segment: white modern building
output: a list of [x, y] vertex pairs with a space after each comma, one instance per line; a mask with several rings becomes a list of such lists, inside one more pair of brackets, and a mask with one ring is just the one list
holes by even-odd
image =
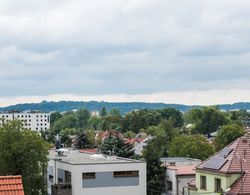
[[46, 113], [34, 113], [25, 112], [21, 113], [0, 113], [0, 126], [5, 122], [13, 120], [18, 120], [22, 121], [23, 127], [31, 130], [38, 131], [42, 131], [46, 130], [50, 128], [50, 114]]
[[115, 156], [108, 156], [100, 154], [94, 154], [82, 153], [76, 150], [72, 150], [64, 153], [64, 155], [58, 155], [55, 150], [50, 150], [49, 155], [49, 160], [47, 172], [47, 179], [48, 195], [85, 195], [95, 195], [99, 194], [104, 195], [146, 195], [146, 162], [135, 160], [117, 157]]

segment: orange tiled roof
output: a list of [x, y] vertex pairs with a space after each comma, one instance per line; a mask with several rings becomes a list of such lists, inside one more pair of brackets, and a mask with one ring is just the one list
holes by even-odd
[[22, 177], [20, 176], [0, 176], [0, 195], [24, 195], [24, 193], [22, 181]]
[[78, 151], [82, 153], [96, 154], [97, 153], [97, 149], [95, 148], [93, 149], [82, 149]]
[[176, 175], [195, 175], [195, 165], [188, 165], [184, 166], [168, 166], [167, 168], [169, 169], [176, 170]]

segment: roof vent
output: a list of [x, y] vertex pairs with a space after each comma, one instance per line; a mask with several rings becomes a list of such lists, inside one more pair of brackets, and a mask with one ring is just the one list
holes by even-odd
[[94, 154], [90, 156], [90, 159], [93, 160], [98, 160], [105, 159], [105, 157], [103, 155], [99, 154]]
[[242, 141], [243, 143], [247, 143], [247, 138], [243, 138]]

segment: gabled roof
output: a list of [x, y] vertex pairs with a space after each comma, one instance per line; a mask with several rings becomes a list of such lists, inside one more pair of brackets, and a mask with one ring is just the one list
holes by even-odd
[[236, 181], [231, 187], [230, 191], [226, 193], [228, 194], [226, 195], [236, 195], [234, 194], [241, 195], [249, 195], [250, 193], [250, 171], [247, 171], [237, 180]]
[[0, 176], [0, 195], [24, 195], [24, 193], [22, 181], [22, 177], [19, 175], [17, 176]]
[[241, 173], [242, 169], [244, 171], [250, 170], [250, 143], [250, 139], [249, 139], [245, 137], [240, 137], [235, 141], [218, 152], [205, 161], [204, 161], [199, 165], [196, 167], [197, 169], [206, 170], [217, 172], [228, 173]]
[[239, 178], [232, 184], [229, 190], [226, 194], [231, 195], [237, 194], [240, 195], [246, 194], [245, 195], [250, 194], [250, 136], [246, 137], [244, 136], [239, 138], [235, 141], [224, 148], [196, 167], [199, 170], [205, 170], [209, 171], [216, 172], [231, 174], [236, 173], [241, 174]]

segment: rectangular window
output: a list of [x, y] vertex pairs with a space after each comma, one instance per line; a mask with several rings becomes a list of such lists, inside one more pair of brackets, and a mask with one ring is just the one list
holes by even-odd
[[172, 181], [167, 181], [167, 190], [172, 191]]
[[215, 180], [215, 186], [213, 187], [215, 187], [214, 191], [217, 192], [221, 192], [221, 179], [215, 178], [214, 182]]
[[117, 171], [113, 173], [113, 177], [138, 177], [139, 175], [139, 171]]
[[49, 181], [52, 182], [53, 182], [53, 175], [49, 175]]
[[87, 173], [82, 173], [82, 179], [95, 179], [95, 172], [89, 172]]
[[200, 189], [206, 189], [206, 176], [200, 176]]

